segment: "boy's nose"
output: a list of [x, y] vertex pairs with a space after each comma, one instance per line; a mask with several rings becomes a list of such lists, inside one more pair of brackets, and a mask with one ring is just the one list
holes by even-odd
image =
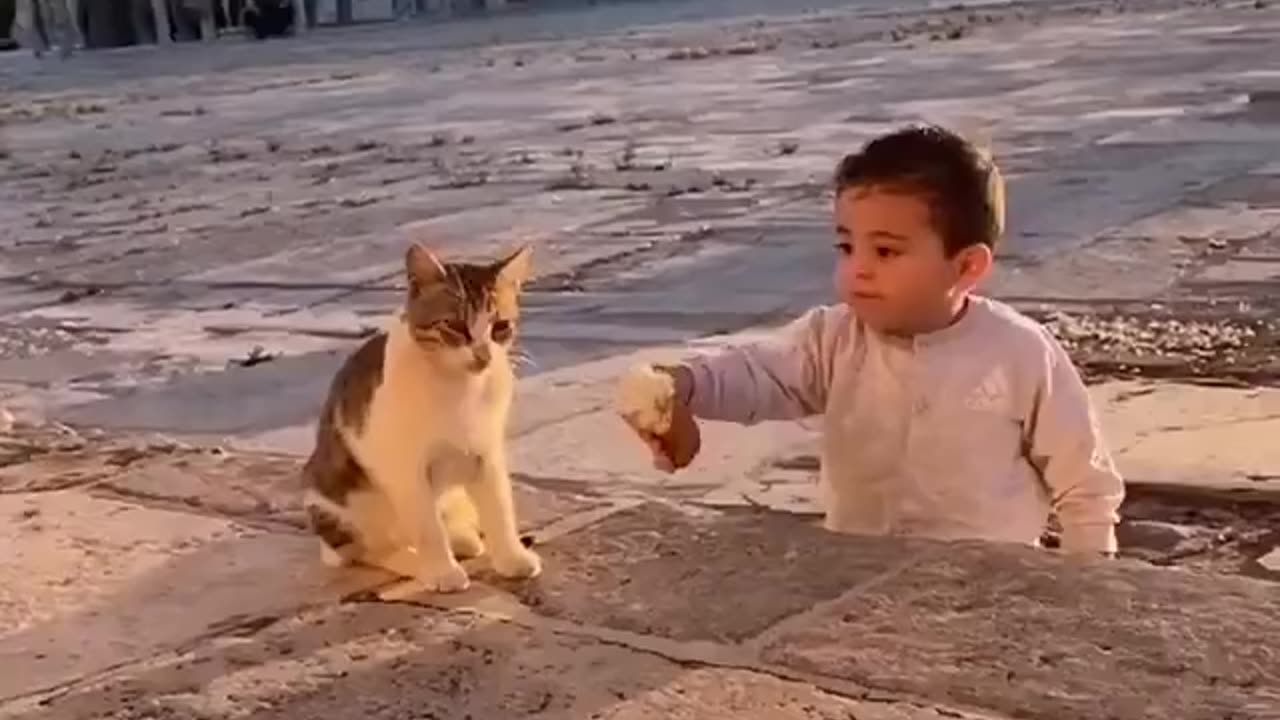
[[858, 280], [863, 281], [872, 279], [874, 275], [873, 264], [864, 260], [852, 260], [850, 263], [851, 276]]

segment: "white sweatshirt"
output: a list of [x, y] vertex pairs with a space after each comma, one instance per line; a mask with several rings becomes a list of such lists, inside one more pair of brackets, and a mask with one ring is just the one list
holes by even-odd
[[696, 417], [748, 424], [823, 414], [822, 487], [827, 529], [840, 532], [1038, 543], [1052, 509], [1063, 526], [1062, 547], [1067, 552], [1115, 552], [1117, 513], [1125, 488], [1103, 441], [1084, 385], [1064, 350], [1044, 327], [1000, 302], [974, 296], [962, 317], [947, 329], [908, 340], [882, 335], [864, 326], [845, 306], [817, 307], [769, 338], [685, 361], [695, 378], [690, 403]]

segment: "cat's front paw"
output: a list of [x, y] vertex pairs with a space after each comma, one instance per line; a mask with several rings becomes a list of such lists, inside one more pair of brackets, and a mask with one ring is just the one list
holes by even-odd
[[469, 577], [464, 568], [454, 561], [440, 567], [427, 567], [421, 570], [415, 579], [429, 592], [444, 593], [453, 593], [465, 591], [470, 585]]
[[500, 576], [510, 579], [525, 579], [537, 577], [542, 572], [542, 566], [540, 558], [535, 552], [523, 547], [517, 547], [501, 553], [492, 552], [492, 562], [494, 570]]

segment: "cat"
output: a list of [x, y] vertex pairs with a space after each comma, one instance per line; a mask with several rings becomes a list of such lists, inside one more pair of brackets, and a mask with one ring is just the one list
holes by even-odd
[[520, 541], [506, 459], [505, 432], [515, 384], [511, 354], [519, 317], [519, 294], [530, 270], [530, 245], [489, 264], [442, 263], [429, 249], [415, 242], [404, 255], [408, 287], [404, 303], [385, 328], [351, 354], [333, 379], [317, 425], [315, 447], [303, 469], [308, 520], [321, 542], [322, 561], [335, 567], [359, 563], [385, 569], [429, 591], [445, 593], [466, 590], [470, 579], [458, 560], [478, 556], [487, 550], [495, 572], [507, 578], [533, 578], [541, 572], [541, 559]]

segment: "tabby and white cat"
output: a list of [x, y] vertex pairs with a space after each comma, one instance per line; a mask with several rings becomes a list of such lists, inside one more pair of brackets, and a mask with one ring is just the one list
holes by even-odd
[[505, 431], [515, 383], [510, 354], [518, 320], [520, 287], [529, 274], [529, 246], [491, 264], [442, 263], [426, 248], [415, 243], [405, 255], [408, 289], [405, 303], [383, 332], [371, 338], [350, 356], [334, 378], [318, 424], [315, 448], [303, 470], [307, 488], [305, 503], [312, 528], [322, 541], [322, 559], [331, 566], [359, 563], [384, 568], [432, 592], [457, 592], [469, 587], [469, 577], [456, 558], [475, 557], [487, 549], [496, 573], [509, 578], [535, 577], [542, 570], [538, 556], [522, 545], [518, 531], [505, 455]]

